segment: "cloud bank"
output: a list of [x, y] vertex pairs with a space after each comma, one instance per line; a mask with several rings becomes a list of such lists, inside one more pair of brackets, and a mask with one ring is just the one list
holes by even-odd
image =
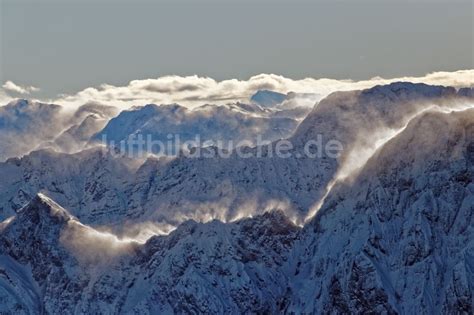
[[13, 92], [15, 93], [27, 95], [33, 92], [36, 92], [40, 90], [39, 88], [32, 86], [22, 86], [18, 85], [11, 81], [6, 81], [2, 86], [2, 88], [8, 92]]
[[[233, 79], [218, 81], [208, 77], [201, 77], [196, 75], [183, 77], [177, 76], [166, 76], [155, 79], [134, 80], [123, 86], [118, 86], [103, 84], [97, 87], [90, 87], [76, 93], [68, 95], [64, 94], [52, 99], [40, 100], [41, 101], [69, 106], [79, 106], [89, 102], [93, 102], [125, 108], [151, 103], [160, 104], [178, 103], [184, 106], [193, 107], [207, 103], [218, 104], [237, 102], [248, 102], [250, 98], [256, 91], [264, 89], [284, 93], [290, 92], [319, 94], [323, 97], [335, 91], [342, 91], [363, 89], [398, 81], [402, 81], [459, 87], [469, 87], [474, 86], [474, 69], [451, 72], [435, 72], [419, 77], [404, 77], [389, 79], [378, 77], [362, 81], [308, 78], [296, 80], [273, 74], [260, 74], [252, 77], [247, 80], [241, 80]], [[20, 87], [8, 80], [3, 86], [3, 91], [0, 91], [1, 99], [5, 99], [5, 95], [9, 91], [34, 92], [35, 87]]]

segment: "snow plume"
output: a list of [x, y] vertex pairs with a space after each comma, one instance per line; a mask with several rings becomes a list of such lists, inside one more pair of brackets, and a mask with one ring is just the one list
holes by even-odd
[[439, 104], [428, 104], [418, 106], [415, 112], [403, 118], [401, 127], [395, 128], [380, 127], [378, 130], [375, 130], [363, 136], [364, 140], [363, 144], [360, 143], [353, 146], [352, 150], [348, 153], [339, 170], [335, 178], [336, 181], [340, 181], [351, 180], [357, 173], [379, 149], [392, 139], [405, 130], [409, 123], [414, 119], [427, 112], [437, 112], [448, 113], [467, 110], [467, 109], [474, 108], [474, 103], [461, 100], [448, 100], [443, 101]]
[[114, 260], [134, 253], [139, 244], [136, 240], [127, 238], [119, 238], [112, 233], [100, 231], [85, 225], [76, 220], [70, 220], [61, 234], [60, 241], [81, 263], [96, 265], [109, 263]]
[[226, 222], [233, 222], [241, 220], [245, 218], [249, 218], [266, 213], [277, 211], [283, 212], [288, 219], [296, 226], [302, 226], [301, 214], [293, 207], [288, 199], [272, 199], [266, 200], [255, 198], [249, 198], [238, 205], [236, 209], [229, 214]]
[[12, 216], [8, 218], [3, 221], [0, 221], [0, 233], [13, 221], [15, 217], [13, 216]]
[[406, 126], [398, 129], [381, 128], [381, 130], [374, 131], [371, 135], [366, 134], [365, 137], [371, 140], [362, 144], [356, 145], [350, 150], [348, 152], [344, 160], [340, 162], [340, 166], [333, 178], [326, 186], [324, 195], [310, 208], [304, 220], [305, 223], [310, 221], [323, 205], [326, 199], [330, 194], [332, 190], [338, 183], [351, 182], [355, 179], [357, 174], [376, 152], [386, 143], [404, 130]]
[[2, 88], [0, 88], [0, 107], [4, 106], [4, 105], [9, 103], [10, 102], [14, 100], [14, 98], [7, 94], [7, 92]]
[[0, 161], [10, 157], [21, 156], [35, 150], [49, 148], [61, 152], [71, 153], [84, 149], [91, 136], [103, 128], [110, 118], [117, 114], [116, 108], [92, 103], [86, 104], [74, 110], [68, 109], [63, 106], [21, 99], [9, 102], [6, 106], [0, 107], [0, 120], [2, 124], [0, 128]]
[[[91, 101], [95, 101], [100, 103], [128, 108], [132, 106], [153, 103], [159, 104], [166, 103], [178, 103], [184, 106], [193, 107], [208, 103], [220, 104], [236, 102], [248, 102], [251, 96], [258, 90], [270, 90], [286, 94], [290, 92], [319, 94], [321, 98], [335, 91], [342, 91], [362, 89], [397, 81], [401, 81], [458, 87], [468, 87], [473, 85], [474, 70], [462, 70], [454, 72], [435, 72], [419, 77], [405, 77], [389, 79], [378, 77], [362, 81], [308, 78], [296, 80], [273, 74], [261, 74], [251, 77], [247, 80], [230, 79], [221, 81], [217, 81], [209, 77], [189, 76], [184, 77], [176, 76], [165, 76], [154, 79], [136, 80], [130, 81], [126, 86], [115, 86], [107, 84], [103, 84], [97, 87], [90, 87], [71, 95], [62, 95], [50, 101], [69, 106], [78, 106]], [[302, 101], [301, 104], [313, 106], [312, 99]]]
[[61, 106], [28, 101], [26, 100], [11, 101], [7, 106], [0, 107], [0, 119], [1, 123], [0, 142], [0, 160], [14, 156], [20, 156], [29, 152], [34, 149], [43, 141], [52, 139], [58, 132], [64, 128], [61, 110]]
[[347, 152], [332, 180], [327, 184], [324, 196], [310, 208], [304, 221], [307, 222], [312, 219], [317, 212], [323, 205], [325, 200], [337, 184], [352, 183], [360, 172], [367, 164], [372, 157], [384, 146], [403, 132], [411, 122], [428, 112], [449, 113], [464, 111], [474, 108], [474, 101], [458, 99], [445, 99], [436, 104], [421, 102], [415, 104], [415, 111], [410, 113], [401, 120], [403, 125], [395, 128], [381, 127], [359, 135], [358, 139]]
[[169, 223], [163, 222], [155, 222], [148, 221], [139, 223], [133, 222], [126, 222], [117, 227], [112, 228], [104, 226], [94, 228], [102, 233], [108, 234], [117, 238], [123, 241], [129, 241], [134, 242], [140, 244], [144, 244], [149, 239], [154, 236], [159, 235], [166, 235], [173, 231], [177, 227]]

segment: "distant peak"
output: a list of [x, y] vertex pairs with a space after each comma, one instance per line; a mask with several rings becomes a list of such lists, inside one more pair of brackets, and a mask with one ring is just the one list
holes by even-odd
[[255, 103], [262, 106], [267, 107], [274, 106], [279, 104], [286, 100], [288, 96], [285, 94], [269, 90], [258, 90], [251, 98], [250, 100]]
[[62, 106], [54, 104], [52, 104], [42, 103], [37, 101], [25, 99], [17, 99], [8, 103], [5, 107], [7, 108], [22, 112], [27, 112], [31, 110], [47, 110], [56, 111], [61, 110]]
[[29, 105], [31, 102], [29, 100], [25, 99], [17, 99], [8, 103], [8, 106], [16, 107], [20, 106], [24, 107]]
[[474, 87], [467, 87], [463, 88], [460, 88], [458, 91], [458, 95], [462, 97], [473, 98], [474, 98]]
[[172, 103], [170, 104], [159, 104], [161, 105], [153, 104], [147, 104], [143, 106], [138, 106], [132, 107], [130, 111], [136, 112], [149, 113], [157, 113], [160, 111], [169, 111], [174, 112], [184, 110], [187, 108], [183, 106], [176, 103]]
[[436, 85], [430, 85], [423, 83], [417, 83], [409, 82], [399, 81], [384, 85], [378, 85], [368, 89], [362, 91], [362, 96], [381, 95], [390, 95], [418, 97], [434, 97], [447, 96], [454, 95], [456, 92], [455, 88]]

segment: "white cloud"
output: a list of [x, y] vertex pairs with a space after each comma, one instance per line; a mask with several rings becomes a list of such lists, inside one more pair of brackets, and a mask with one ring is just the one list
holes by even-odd
[[[154, 79], [134, 80], [123, 86], [115, 86], [107, 84], [103, 84], [97, 87], [90, 87], [73, 94], [64, 94], [52, 99], [40, 100], [45, 102], [60, 104], [70, 108], [92, 102], [124, 108], [151, 103], [161, 104], [178, 103], [184, 106], [193, 107], [207, 103], [222, 104], [240, 101], [245, 102], [259, 89], [266, 89], [284, 93], [293, 92], [318, 94], [323, 97], [335, 91], [346, 90], [353, 90], [369, 88], [375, 85], [386, 84], [397, 81], [405, 81], [459, 87], [474, 86], [474, 70], [462, 70], [454, 72], [435, 72], [419, 77], [404, 77], [389, 79], [378, 77], [363, 81], [307, 78], [296, 80], [273, 74], [260, 74], [252, 77], [247, 80], [230, 79], [221, 81], [217, 81], [209, 77], [189, 76], [184, 77], [176, 76], [165, 76]], [[4, 105], [11, 97], [5, 92], [10, 91], [25, 94], [39, 90], [34, 87], [25, 87], [19, 86], [11, 81], [7, 81], [0, 90], [0, 100]], [[302, 100], [301, 105], [310, 105], [313, 103]]]
[[32, 86], [22, 86], [18, 85], [11, 81], [6, 81], [2, 86], [6, 91], [13, 92], [21, 94], [30, 94], [31, 92], [35, 92], [39, 91], [39, 88]]
[[474, 85], [474, 70], [462, 70], [454, 72], [434, 72], [421, 77], [405, 77], [390, 79], [386, 79], [378, 77], [361, 81], [307, 78], [299, 80], [295, 80], [273, 74], [262, 74], [254, 76], [246, 80], [233, 79], [218, 81], [208, 77], [190, 76], [183, 77], [175, 76], [167, 76], [154, 79], [134, 80], [125, 86], [116, 86], [105, 84], [98, 87], [90, 87], [72, 95], [62, 95], [57, 99], [49, 101], [56, 103], [68, 105], [80, 105], [92, 101], [123, 107], [127, 107], [149, 103], [178, 103], [185, 106], [192, 107], [206, 103], [219, 104], [240, 101], [248, 101], [249, 97], [259, 89], [267, 89], [285, 93], [289, 92], [316, 93], [325, 96], [332, 92], [340, 90], [351, 90], [367, 88], [380, 84], [385, 84], [396, 81], [422, 82], [427, 84], [444, 85], [459, 87]]
[[6, 93], [4, 89], [0, 88], [0, 106], [2, 106], [8, 103], [14, 99]]

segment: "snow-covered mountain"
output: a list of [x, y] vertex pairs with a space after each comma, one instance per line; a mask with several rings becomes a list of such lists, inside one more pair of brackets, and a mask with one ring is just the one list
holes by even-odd
[[[92, 140], [101, 141], [105, 140], [108, 145], [113, 144], [118, 147], [122, 141], [128, 150], [129, 139], [135, 140], [140, 136], [144, 139], [149, 139], [163, 143], [163, 147], [153, 146], [150, 153], [158, 153], [170, 155], [177, 153], [185, 142], [198, 141], [197, 145], [212, 141], [215, 145], [219, 144], [225, 148], [233, 148], [243, 141], [253, 144], [257, 144], [258, 136], [263, 141], [272, 141], [288, 137], [293, 133], [301, 118], [310, 110], [307, 106], [305, 111], [289, 110], [278, 110], [266, 108], [253, 104], [244, 104], [239, 103], [219, 106], [215, 105], [205, 105], [191, 109], [176, 104], [170, 105], [157, 105], [151, 104], [124, 111], [117, 117], [111, 120], [104, 129], [94, 136]], [[198, 134], [200, 139], [195, 139]]]
[[[35, 151], [21, 159], [13, 158], [2, 164], [2, 174], [4, 180], [0, 182], [0, 199], [2, 203], [1, 209], [4, 217], [12, 215], [39, 192], [44, 192], [61, 204], [66, 205], [77, 216], [87, 222], [95, 221], [101, 223], [98, 216], [104, 216], [109, 222], [126, 215], [126, 202], [124, 194], [127, 180], [133, 177], [135, 165], [138, 161], [132, 161], [125, 158], [117, 158], [108, 151], [97, 148], [74, 154], [59, 153], [51, 150], [43, 150]], [[83, 215], [88, 217], [83, 219]]]
[[299, 231], [282, 213], [276, 212], [230, 224], [215, 221], [204, 224], [188, 221], [168, 236], [155, 236], [143, 245], [130, 241], [118, 240], [109, 234], [99, 232], [83, 225], [65, 210], [44, 195], [38, 195], [0, 230], [0, 249], [3, 254], [0, 260], [0, 294], [3, 310], [21, 313], [38, 313], [42, 311], [49, 314], [70, 313], [204, 313], [278, 311], [277, 299], [285, 292], [286, 279], [274, 271], [284, 264], [286, 256]]
[[280, 104], [287, 99], [288, 96], [286, 94], [280, 93], [274, 91], [266, 90], [260, 90], [255, 93], [255, 94], [251, 96], [250, 101], [265, 107], [271, 107]]
[[286, 94], [281, 93], [269, 90], [260, 90], [250, 97], [250, 102], [268, 108], [276, 107], [281, 109], [286, 108], [291, 108], [298, 107], [302, 108], [307, 107], [311, 107], [321, 99], [321, 95], [314, 93], [300, 93], [290, 92]]
[[24, 100], [19, 100], [0, 107], [0, 161], [4, 161], [7, 157], [19, 156], [29, 152], [36, 147], [37, 144], [43, 140], [48, 140], [53, 139], [57, 131], [56, 121], [60, 121], [60, 117], [61, 107], [58, 105], [46, 104]]
[[73, 111], [69, 111], [59, 105], [42, 103], [20, 99], [0, 107], [0, 162], [8, 158], [22, 156], [38, 149], [45, 148], [53, 148], [61, 152], [75, 152], [85, 148], [92, 135], [100, 131], [108, 120], [117, 114], [117, 109], [109, 106], [86, 104]]
[[168, 235], [154, 236], [143, 244], [102, 232], [80, 223], [78, 219], [45, 195], [39, 194], [11, 218], [0, 224], [0, 294], [3, 310], [19, 313], [114, 313], [133, 314], [182, 313], [325, 313], [347, 314], [386, 313], [472, 314], [473, 310], [474, 262], [474, 109], [434, 108], [418, 115], [376, 151], [359, 172], [334, 185], [317, 213], [302, 229], [296, 226], [279, 210], [229, 223], [214, 221], [202, 223], [187, 220]]
[[389, 313], [469, 314], [473, 313], [474, 255], [474, 109], [450, 113], [428, 112], [411, 121], [405, 130], [381, 148], [355, 179], [335, 186], [314, 219], [306, 226], [290, 255], [294, 258], [287, 272], [295, 276], [291, 284], [292, 300], [287, 311], [311, 313]]
[[[465, 99], [457, 96], [455, 89], [445, 87], [406, 83], [396, 83], [361, 91], [334, 93], [319, 103], [297, 129], [294, 135], [289, 138], [293, 146], [289, 158], [270, 156], [269, 152], [274, 151], [275, 144], [247, 149], [252, 157], [244, 158], [233, 152], [226, 158], [212, 155], [213, 148], [207, 149], [212, 157], [149, 158], [144, 164], [136, 166], [140, 162], [116, 156], [110, 152], [98, 148], [71, 155], [58, 154], [50, 151], [39, 151], [20, 159], [14, 159], [0, 165], [0, 174], [6, 181], [0, 185], [0, 216], [5, 218], [13, 214], [38, 192], [44, 192], [63, 205], [85, 223], [102, 224], [151, 221], [164, 222], [175, 225], [187, 219], [205, 221], [216, 218], [226, 221], [261, 213], [271, 209], [281, 209], [294, 220], [301, 222], [314, 211], [335, 180], [348, 176], [365, 162], [383, 141], [400, 130], [416, 115], [431, 108], [458, 108], [465, 105]], [[335, 138], [343, 145], [344, 149], [338, 160], [324, 155], [318, 158], [306, 157], [305, 146], [309, 141], [319, 139], [324, 143]]]
[[37, 148], [40, 149], [48, 148], [59, 152], [70, 153], [78, 152], [87, 148], [90, 146], [91, 138], [98, 132], [103, 129], [110, 119], [118, 114], [118, 109], [114, 107], [94, 104], [85, 104], [77, 109], [70, 118], [66, 114], [65, 130], [63, 131], [51, 141], [44, 142]]

